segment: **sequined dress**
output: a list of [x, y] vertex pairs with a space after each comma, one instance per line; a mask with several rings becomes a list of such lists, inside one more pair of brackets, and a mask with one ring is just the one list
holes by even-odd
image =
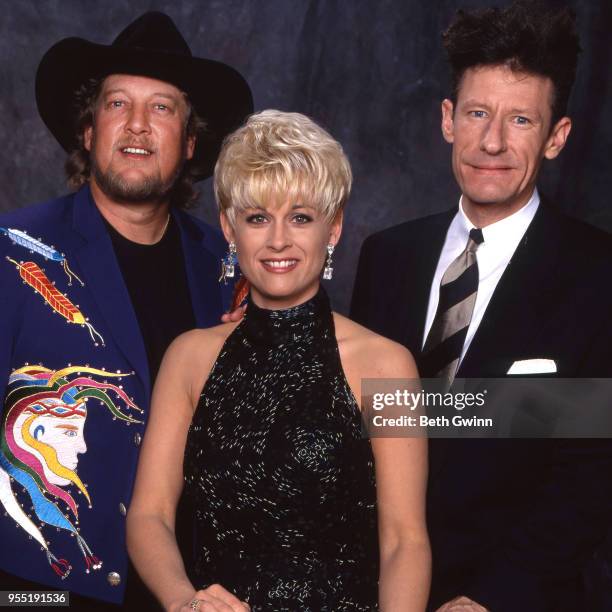
[[188, 436], [184, 463], [186, 490], [196, 507], [196, 588], [202, 588], [217, 582], [250, 604], [253, 611], [330, 612], [377, 610], [378, 556], [374, 469], [370, 442], [362, 438], [360, 413], [341, 366], [329, 302], [322, 288], [314, 298], [292, 309], [273, 311], [259, 308], [251, 301], [245, 317], [226, 341], [204, 387]]

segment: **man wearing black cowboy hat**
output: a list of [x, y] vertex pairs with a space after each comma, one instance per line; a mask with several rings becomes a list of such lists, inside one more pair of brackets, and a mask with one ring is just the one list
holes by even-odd
[[57, 589], [70, 591], [77, 609], [104, 609], [125, 600], [127, 609], [149, 609], [135, 576], [127, 580], [128, 562], [124, 539], [125, 520], [153, 383], [165, 348], [186, 329], [215, 325], [229, 304], [229, 288], [218, 284], [219, 260], [225, 255], [225, 245], [214, 229], [179, 210], [194, 198], [193, 182], [211, 176], [221, 142], [253, 110], [249, 86], [235, 69], [218, 62], [194, 57], [170, 18], [160, 13], [147, 13], [128, 26], [109, 46], [75, 38], [64, 39], [52, 47], [41, 60], [36, 79], [36, 97], [41, 118], [69, 155], [66, 167], [76, 193], [0, 217], [0, 397], [5, 398], [0, 420], [0, 589]]

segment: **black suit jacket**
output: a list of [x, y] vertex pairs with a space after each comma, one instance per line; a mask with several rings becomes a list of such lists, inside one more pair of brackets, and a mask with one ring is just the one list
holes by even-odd
[[[428, 521], [433, 553], [433, 575], [430, 605], [434, 608], [458, 595], [467, 595], [495, 612], [585, 610], [581, 571], [603, 539], [611, 517], [612, 452], [610, 440], [437, 440], [430, 440], [430, 474], [428, 496]], [[556, 212], [542, 203], [499, 282], [459, 370], [458, 377], [504, 377], [514, 361], [535, 358], [555, 359], [560, 377], [612, 377], [612, 239], [606, 233]], [[454, 210], [390, 228], [366, 239], [360, 257], [350, 316], [364, 325], [409, 347], [419, 364], [431, 282]]]

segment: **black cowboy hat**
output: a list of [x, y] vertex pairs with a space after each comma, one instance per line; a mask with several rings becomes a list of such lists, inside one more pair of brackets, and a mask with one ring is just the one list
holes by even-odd
[[84, 39], [71, 37], [61, 40], [47, 51], [40, 63], [36, 77], [36, 101], [41, 118], [64, 149], [69, 152], [78, 145], [76, 119], [75, 92], [91, 78], [102, 78], [111, 74], [128, 74], [144, 76], [172, 83], [187, 94], [193, 107], [207, 125], [207, 135], [197, 141], [194, 156], [194, 167], [198, 169], [197, 179], [200, 180], [212, 175], [221, 144], [225, 136], [238, 127], [253, 110], [251, 91], [245, 79], [232, 67], [217, 61], [193, 57], [187, 44], [169, 16], [159, 12], [148, 12], [126, 27], [110, 45], [95, 44]]

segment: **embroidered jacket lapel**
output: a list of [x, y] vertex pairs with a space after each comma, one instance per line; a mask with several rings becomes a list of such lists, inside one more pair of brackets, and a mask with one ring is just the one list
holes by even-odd
[[[74, 256], [82, 272], [85, 285], [99, 309], [114, 342], [127, 359], [140, 379], [146, 392], [148, 405], [150, 390], [150, 384], [148, 364], [144, 344], [128, 291], [126, 287], [107, 231], [102, 218], [94, 203], [89, 187], [85, 186], [74, 196], [73, 231], [82, 238], [82, 242], [74, 250]], [[104, 337], [107, 343], [111, 339]]]

